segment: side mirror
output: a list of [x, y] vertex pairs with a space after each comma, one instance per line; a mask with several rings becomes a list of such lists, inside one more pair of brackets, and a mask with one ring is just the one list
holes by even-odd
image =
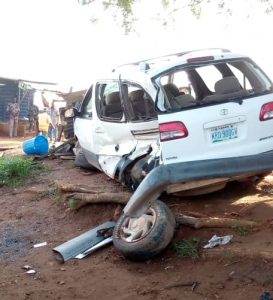
[[70, 108], [66, 110], [65, 109], [64, 116], [66, 118], [72, 118], [77, 116], [78, 115], [78, 111], [74, 108]]

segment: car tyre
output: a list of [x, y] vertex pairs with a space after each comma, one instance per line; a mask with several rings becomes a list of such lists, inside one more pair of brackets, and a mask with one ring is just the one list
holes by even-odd
[[145, 214], [138, 218], [130, 218], [124, 215], [120, 217], [113, 231], [113, 241], [115, 248], [123, 254], [127, 259], [138, 261], [146, 260], [156, 255], [166, 248], [171, 241], [173, 237], [176, 224], [174, 215], [168, 207], [161, 201], [157, 200], [154, 203]]
[[80, 147], [76, 153], [75, 163], [74, 161], [75, 166], [83, 168], [89, 170], [93, 171], [98, 170], [88, 162], [81, 148]]

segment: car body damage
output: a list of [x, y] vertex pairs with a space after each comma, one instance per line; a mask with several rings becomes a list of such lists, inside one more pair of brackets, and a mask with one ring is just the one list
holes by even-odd
[[[170, 164], [170, 172], [175, 165], [188, 162], [193, 165], [196, 161], [217, 160], [257, 155], [273, 150], [271, 139], [273, 135], [272, 130], [271, 112], [273, 112], [272, 95], [272, 83], [259, 67], [250, 59], [243, 55], [237, 55], [222, 49], [190, 52], [149, 60], [140, 66], [136, 63], [119, 67], [105, 79], [97, 80], [89, 89], [82, 103], [74, 124], [75, 132], [84, 155], [89, 163], [108, 175], [135, 190], [141, 182], [158, 165], [163, 169]], [[200, 188], [211, 187], [208, 191], [223, 187], [225, 182], [232, 180], [236, 174], [227, 180], [205, 181], [198, 177], [197, 169], [194, 185], [185, 185], [183, 180], [175, 186], [168, 187], [166, 192], [193, 190]], [[240, 175], [246, 178], [260, 172], [254, 168], [250, 174]]]
[[150, 174], [146, 176], [130, 199], [124, 210], [125, 214], [131, 217], [137, 218], [158, 198], [163, 191], [167, 191], [167, 188], [178, 183], [185, 183], [199, 180], [199, 185], [200, 187], [201, 182], [200, 180], [217, 178], [219, 179], [223, 178], [223, 181], [239, 179], [243, 177], [251, 177], [254, 175], [262, 175], [273, 170], [273, 151], [268, 152], [256, 155], [224, 159], [215, 159], [191, 162], [187, 162], [167, 165], [168, 166], [161, 165], [152, 170]]
[[[74, 110], [75, 119], [74, 130], [83, 153], [88, 163], [135, 191], [124, 209], [124, 217], [117, 225], [116, 244], [121, 245], [117, 240], [124, 238], [123, 249], [130, 240], [139, 241], [140, 236], [144, 238], [143, 231], [139, 230], [135, 234], [133, 223], [137, 227], [144, 223], [147, 236], [156, 222], [156, 213], [162, 210], [169, 214], [164, 206], [155, 202], [162, 192], [193, 195], [211, 192], [223, 188], [228, 181], [254, 180], [262, 177], [273, 170], [273, 86], [271, 81], [263, 71], [248, 56], [232, 53], [225, 49], [208, 49], [174, 54], [118, 67], [104, 79], [96, 80], [85, 96], [79, 111]], [[166, 236], [169, 240], [173, 234], [171, 222], [163, 223], [166, 228]]]

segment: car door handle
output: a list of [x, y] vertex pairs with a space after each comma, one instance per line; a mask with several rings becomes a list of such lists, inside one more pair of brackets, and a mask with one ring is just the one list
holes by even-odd
[[104, 133], [104, 132], [103, 128], [99, 127], [96, 127], [95, 130], [96, 133]]

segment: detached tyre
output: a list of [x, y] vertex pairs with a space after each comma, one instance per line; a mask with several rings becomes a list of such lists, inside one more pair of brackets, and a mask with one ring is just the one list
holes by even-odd
[[139, 261], [142, 260], [146, 260], [156, 255], [166, 248], [172, 239], [173, 238], [176, 222], [173, 214], [166, 204], [158, 200], [149, 208], [149, 210], [139, 218], [129, 218], [124, 216], [121, 216], [116, 225], [113, 232], [113, 241], [114, 245], [126, 258]]

